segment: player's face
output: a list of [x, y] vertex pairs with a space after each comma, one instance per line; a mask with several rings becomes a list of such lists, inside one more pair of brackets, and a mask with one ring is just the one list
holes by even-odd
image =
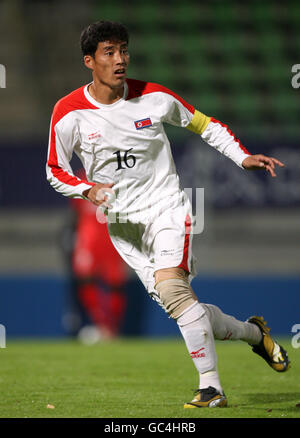
[[112, 88], [118, 88], [122, 87], [125, 81], [129, 60], [128, 46], [126, 42], [110, 41], [106, 41], [104, 42], [99, 42], [94, 57], [87, 55], [85, 58], [85, 65], [93, 70], [93, 73], [100, 82]]

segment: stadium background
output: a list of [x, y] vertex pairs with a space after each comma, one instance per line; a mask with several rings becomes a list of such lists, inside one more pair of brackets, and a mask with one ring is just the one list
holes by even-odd
[[[100, 19], [120, 20], [128, 26], [131, 36], [130, 48], [131, 58], [129, 77], [161, 83], [179, 94], [202, 111], [226, 123], [251, 152], [275, 156], [286, 163], [286, 168], [278, 171], [277, 180], [261, 172], [246, 173], [203, 143], [200, 138], [184, 130], [167, 127], [183, 187], [205, 187], [205, 229], [195, 246], [199, 267], [199, 275], [194, 281], [195, 288], [201, 301], [217, 304], [225, 311], [245, 320], [252, 313], [262, 313], [270, 323], [275, 334], [290, 335], [293, 324], [300, 323], [299, 306], [300, 272], [299, 268], [300, 154], [299, 150], [300, 130], [299, 122], [300, 90], [292, 87], [292, 66], [300, 62], [300, 5], [296, 2], [266, 1], [163, 1], [41, 1], [1, 0], [0, 5], [0, 63], [6, 67], [6, 87], [0, 90], [0, 323], [6, 326], [7, 337], [61, 337], [70, 334], [69, 272], [61, 250], [65, 227], [70, 217], [68, 201], [52, 190], [44, 177], [50, 117], [55, 102], [64, 95], [90, 80], [90, 74], [82, 64], [78, 41], [81, 29], [90, 22]], [[127, 288], [129, 303], [123, 329], [123, 335], [158, 336], [177, 335], [177, 328], [149, 298], [133, 273]]]

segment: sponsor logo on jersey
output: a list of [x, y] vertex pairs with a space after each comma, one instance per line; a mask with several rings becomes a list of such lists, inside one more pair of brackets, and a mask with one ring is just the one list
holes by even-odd
[[147, 118], [133, 122], [135, 123], [135, 126], [137, 130], [152, 126], [152, 122], [150, 118]]
[[161, 252], [161, 256], [164, 256], [173, 255], [175, 251], [176, 250], [173, 249], [169, 250], [162, 250]]
[[204, 347], [200, 348], [200, 349], [196, 351], [192, 351], [190, 354], [190, 355], [192, 358], [196, 358], [205, 357], [205, 353], [202, 351], [206, 348]]
[[101, 135], [99, 131], [95, 131], [97, 132], [94, 132], [88, 135], [88, 140], [90, 140], [98, 138], [102, 137], [101, 136]]

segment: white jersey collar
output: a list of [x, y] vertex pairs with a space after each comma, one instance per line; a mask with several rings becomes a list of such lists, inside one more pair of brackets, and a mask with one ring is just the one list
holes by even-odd
[[103, 104], [94, 99], [90, 94], [88, 90], [89, 85], [93, 84], [91, 82], [84, 87], [84, 94], [87, 100], [95, 106], [99, 108], [99, 109], [103, 109], [107, 110], [114, 109], [115, 107], [120, 105], [124, 103], [128, 94], [128, 86], [126, 81], [124, 84], [124, 93], [122, 98], [112, 104]]

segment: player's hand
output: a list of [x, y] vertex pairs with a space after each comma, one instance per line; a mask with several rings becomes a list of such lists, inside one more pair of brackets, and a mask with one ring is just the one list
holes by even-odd
[[242, 165], [245, 169], [250, 170], [264, 169], [271, 174], [272, 178], [277, 176], [275, 172], [275, 166], [277, 165], [280, 167], [284, 167], [283, 163], [277, 159], [272, 157], [268, 157], [261, 154], [256, 154], [258, 155], [252, 155], [248, 157], [243, 160]]
[[105, 192], [114, 193], [112, 189], [114, 183], [106, 184], [98, 183], [89, 189], [83, 192], [83, 195], [89, 199], [94, 205], [99, 206], [103, 204], [108, 208], [111, 208], [111, 205], [107, 203], [108, 199], [108, 198], [105, 193]]

